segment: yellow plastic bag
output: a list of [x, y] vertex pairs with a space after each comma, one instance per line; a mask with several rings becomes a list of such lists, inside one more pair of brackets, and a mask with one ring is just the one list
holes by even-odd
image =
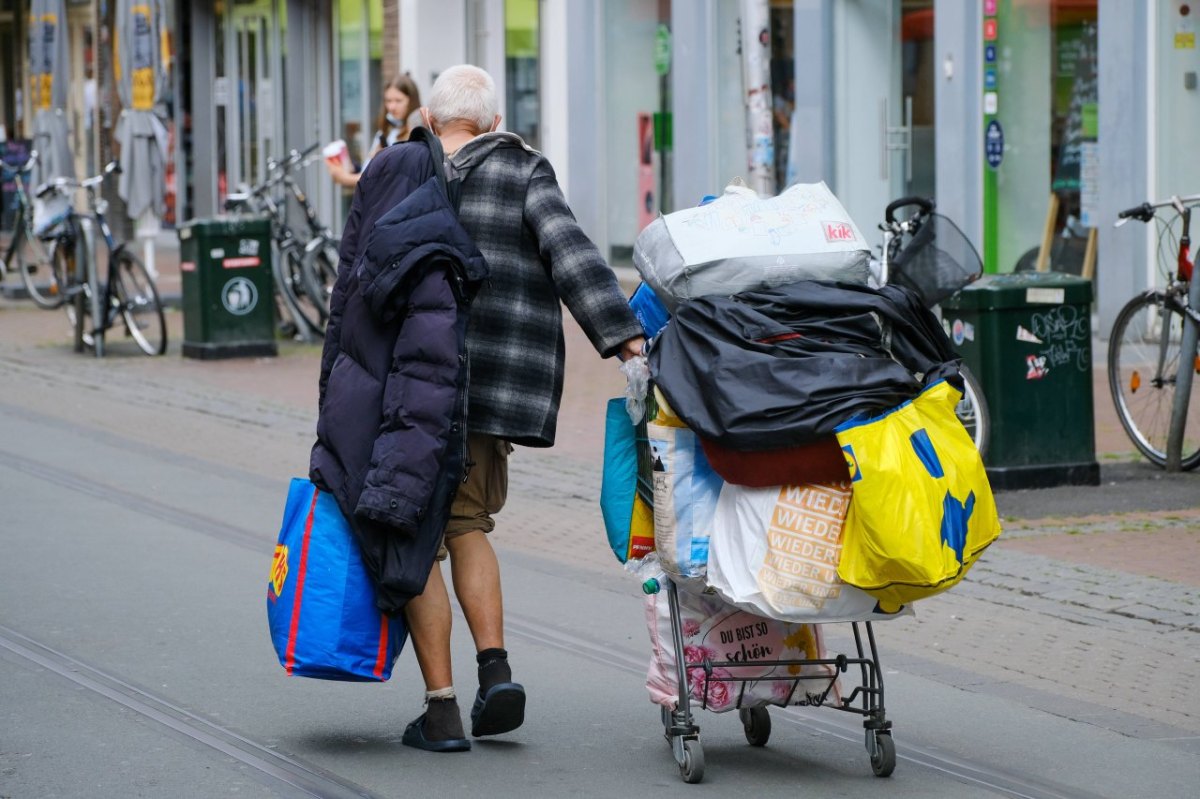
[[959, 582], [981, 552], [1001, 534], [993, 495], [980, 456], [954, 411], [962, 394], [946, 381], [940, 381], [926, 388], [918, 397], [881, 416], [843, 424], [835, 431], [851, 473], [852, 498], [845, 525], [838, 574], [842, 580], [878, 598], [884, 611], [944, 591]]

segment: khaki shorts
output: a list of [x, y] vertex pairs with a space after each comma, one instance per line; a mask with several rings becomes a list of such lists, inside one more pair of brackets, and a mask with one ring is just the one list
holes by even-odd
[[493, 515], [501, 510], [506, 500], [508, 481], [507, 458], [514, 448], [507, 441], [490, 436], [470, 434], [467, 443], [469, 469], [466, 482], [459, 486], [452, 505], [442, 544], [437, 555], [438, 560], [445, 560], [448, 554], [444, 540], [477, 530], [489, 533], [496, 527]]

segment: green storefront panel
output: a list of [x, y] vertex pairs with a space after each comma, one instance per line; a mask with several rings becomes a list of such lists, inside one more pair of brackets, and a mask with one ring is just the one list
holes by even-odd
[[944, 322], [955, 345], [982, 385], [991, 419], [991, 432], [985, 461], [994, 488], [1029, 488], [1068, 484], [1099, 484], [1099, 468], [1095, 458], [1092, 376], [1091, 318], [1092, 282], [1076, 276], [1054, 273], [1016, 273], [986, 276], [942, 304]]
[[276, 355], [274, 290], [272, 282], [270, 220], [264, 218], [198, 219], [183, 224], [179, 229], [184, 329], [183, 356], [203, 359]]

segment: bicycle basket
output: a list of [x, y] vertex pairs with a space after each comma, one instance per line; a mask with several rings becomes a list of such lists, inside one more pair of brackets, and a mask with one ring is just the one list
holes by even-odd
[[895, 256], [890, 267], [892, 281], [916, 291], [927, 306], [936, 305], [980, 277], [982, 273], [982, 262], [974, 247], [958, 227], [946, 217], [934, 212], [926, 218], [913, 236]]

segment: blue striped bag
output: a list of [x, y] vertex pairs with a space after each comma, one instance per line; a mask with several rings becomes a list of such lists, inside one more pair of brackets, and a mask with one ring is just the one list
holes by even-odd
[[408, 635], [403, 620], [386, 617], [375, 605], [375, 592], [351, 530], [332, 495], [322, 492], [307, 479], [295, 478], [291, 482], [267, 588], [267, 614], [273, 644], [281, 664], [289, 675], [333, 680], [356, 681], [386, 681]]

